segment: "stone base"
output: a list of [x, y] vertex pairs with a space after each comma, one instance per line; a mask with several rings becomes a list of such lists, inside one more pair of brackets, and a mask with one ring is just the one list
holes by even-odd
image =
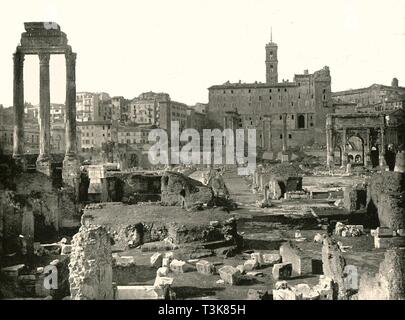
[[22, 156], [13, 156], [15, 163], [15, 164], [20, 172], [26, 172], [27, 170], [27, 163], [26, 159]]
[[37, 171], [42, 173], [48, 176], [51, 176], [52, 174], [51, 161], [49, 160], [37, 160], [36, 165], [36, 169]]
[[291, 157], [290, 153], [288, 152], [283, 152], [285, 151], [281, 152], [281, 161], [282, 163], [287, 162], [289, 162]]
[[63, 161], [62, 178], [64, 183], [74, 188], [78, 188], [80, 176], [80, 171], [79, 169], [80, 165], [78, 160], [76, 159], [69, 159], [65, 158]]

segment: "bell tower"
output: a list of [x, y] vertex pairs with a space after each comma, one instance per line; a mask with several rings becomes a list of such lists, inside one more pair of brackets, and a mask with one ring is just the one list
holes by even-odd
[[278, 48], [277, 44], [272, 41], [272, 30], [271, 32], [271, 36], [270, 43], [266, 44], [265, 51], [266, 49], [266, 61], [265, 59], [266, 67], [266, 83], [270, 84], [274, 84], [278, 83], [278, 67], [277, 52]]

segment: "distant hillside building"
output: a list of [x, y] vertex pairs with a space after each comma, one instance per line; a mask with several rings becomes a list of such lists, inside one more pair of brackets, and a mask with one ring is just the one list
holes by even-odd
[[76, 117], [78, 122], [87, 121], [102, 121], [111, 120], [111, 100], [110, 96], [106, 93], [77, 92], [76, 97]]
[[326, 115], [332, 111], [331, 82], [330, 72], [328, 66], [311, 74], [306, 70], [301, 74], [296, 74], [292, 82], [286, 81], [278, 82], [278, 58], [277, 54], [278, 48], [277, 44], [272, 41], [265, 46], [266, 56], [266, 83], [257, 82], [253, 83], [233, 83], [227, 82], [221, 85], [214, 85], [209, 88], [208, 118], [211, 126], [219, 128], [233, 127], [234, 129], [241, 128], [245, 129], [252, 128], [256, 129], [257, 145], [265, 151], [277, 152], [291, 148], [313, 145], [313, 144], [326, 145], [325, 136], [325, 125]]
[[344, 105], [348, 106], [347, 112], [353, 112], [353, 105], [355, 105], [355, 111], [364, 113], [371, 112], [383, 112], [404, 109], [405, 103], [405, 87], [400, 87], [398, 83], [398, 79], [394, 78], [390, 86], [378, 84], [374, 84], [366, 88], [353, 89], [331, 93], [335, 105], [339, 107], [335, 112], [341, 112], [345, 110]]

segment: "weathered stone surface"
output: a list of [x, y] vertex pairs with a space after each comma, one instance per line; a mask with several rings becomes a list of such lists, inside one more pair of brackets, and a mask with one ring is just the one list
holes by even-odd
[[162, 266], [163, 254], [158, 252], [157, 252], [150, 257], [150, 263], [152, 267], [158, 267]]
[[259, 267], [259, 263], [256, 261], [258, 260], [250, 259], [246, 261], [245, 260], [243, 267], [244, 265], [244, 270], [247, 271], [251, 271]]
[[247, 295], [247, 300], [266, 300], [270, 298], [268, 292], [264, 290], [249, 289]]
[[186, 261], [182, 261], [175, 259], [170, 263], [170, 270], [175, 273], [181, 273], [190, 272], [195, 270], [194, 266], [185, 262]]
[[276, 253], [274, 254], [263, 254], [263, 264], [266, 265], [273, 265], [277, 263], [281, 262], [281, 258], [280, 254]]
[[344, 207], [350, 212], [352, 212], [366, 208], [367, 200], [367, 190], [365, 186], [363, 185], [355, 185], [357, 186], [352, 186], [344, 188]]
[[72, 246], [72, 251], [70, 257], [69, 269], [70, 273], [69, 279], [71, 296], [72, 300], [104, 300], [113, 299], [112, 274], [112, 258], [110, 237], [105, 228], [101, 226], [92, 226], [88, 227], [82, 226], [77, 234], [73, 237]]
[[231, 285], [238, 285], [241, 279], [241, 275], [240, 270], [231, 266], [225, 266], [221, 268], [218, 271], [221, 278], [224, 282]]
[[358, 300], [405, 300], [405, 248], [394, 248], [386, 251], [384, 260], [380, 265], [378, 273], [374, 276], [366, 273], [361, 276], [360, 281]]
[[163, 289], [157, 288], [154, 286], [117, 286], [115, 299], [118, 300], [143, 300], [141, 299], [156, 300], [165, 299], [165, 293]]
[[297, 284], [295, 287], [296, 291], [301, 294], [302, 294], [302, 299], [305, 300], [317, 300], [321, 297], [320, 296], [319, 292], [318, 292], [312, 288], [307, 284]]
[[405, 173], [386, 171], [378, 175], [376, 175], [370, 178], [368, 192], [368, 209], [369, 213], [378, 214], [379, 226], [391, 228], [395, 230], [400, 229], [405, 227], [405, 204], [404, 200], [405, 192]]
[[176, 206], [182, 206], [182, 199], [180, 193], [184, 186], [185, 192], [185, 203], [186, 207], [198, 202], [207, 204], [212, 202], [213, 198], [213, 193], [212, 188], [204, 185], [200, 182], [196, 180], [189, 178], [185, 176], [180, 173], [170, 172], [165, 172], [161, 180], [161, 201], [167, 205]]
[[197, 272], [202, 274], [209, 275], [215, 274], [216, 270], [215, 266], [211, 263], [209, 261], [203, 260], [201, 260], [196, 263]]
[[272, 291], [273, 295], [273, 300], [302, 300], [302, 293], [297, 292], [295, 289], [296, 288], [286, 288], [288, 289], [284, 289], [274, 290]]
[[292, 264], [290, 263], [277, 263], [279, 264], [274, 264], [272, 271], [273, 278], [277, 281], [291, 278], [292, 272]]
[[328, 237], [324, 239], [322, 251], [322, 257], [323, 271], [325, 276], [333, 280], [334, 284], [334, 298], [343, 299], [347, 299], [347, 291], [345, 286], [344, 273], [344, 269], [346, 265], [346, 262], [338, 245], [334, 239]]
[[405, 151], [403, 150], [399, 152], [396, 155], [395, 163], [394, 172], [398, 172], [403, 173], [405, 172]]
[[283, 262], [288, 262], [292, 264], [293, 272], [293, 276], [299, 276], [312, 273], [312, 260], [310, 256], [309, 256], [299, 248], [291, 242], [288, 242], [283, 244], [280, 248], [280, 253]]

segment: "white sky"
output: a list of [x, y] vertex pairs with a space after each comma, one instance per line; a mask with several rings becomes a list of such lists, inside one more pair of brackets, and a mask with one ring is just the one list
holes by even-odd
[[[167, 92], [175, 100], [190, 104], [208, 101], [208, 86], [241, 80], [245, 82], [265, 81], [264, 47], [270, 37], [270, 27], [273, 26], [273, 40], [279, 44], [279, 80], [292, 78], [295, 73], [302, 73], [305, 68], [312, 72], [326, 65], [331, 69], [333, 91], [367, 86], [373, 83], [390, 84], [392, 77], [398, 77], [401, 86], [405, 84], [405, 0], [335, 0], [278, 1], [268, 0], [119, 0], [112, 1], [38, 0], [8, 1], [0, 2], [0, 104], [12, 106], [13, 63], [12, 55], [24, 29], [23, 21], [56, 21], [67, 35], [70, 43], [77, 54], [77, 91], [102, 91], [131, 98], [149, 90]], [[63, 102], [65, 98], [65, 71], [63, 57], [51, 56], [51, 102]], [[25, 100], [38, 104], [39, 68], [36, 56], [26, 57], [25, 68]]]

